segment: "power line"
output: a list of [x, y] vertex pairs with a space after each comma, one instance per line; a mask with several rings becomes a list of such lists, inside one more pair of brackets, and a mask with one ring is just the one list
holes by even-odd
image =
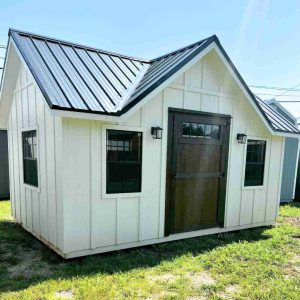
[[287, 97], [300, 97], [300, 95], [280, 95], [265, 93], [254, 93], [257, 95], [269, 96], [280, 97], [284, 96]]
[[296, 85], [289, 89], [288, 89], [275, 97], [274, 99], [276, 99], [276, 98], [281, 96], [285, 94], [291, 90], [291, 89], [295, 89], [296, 87], [300, 86], [300, 83]]
[[291, 89], [283, 87], [266, 86], [261, 85], [249, 85], [249, 87], [261, 89], [265, 89], [278, 90], [285, 90], [296, 91], [300, 91], [300, 89]]

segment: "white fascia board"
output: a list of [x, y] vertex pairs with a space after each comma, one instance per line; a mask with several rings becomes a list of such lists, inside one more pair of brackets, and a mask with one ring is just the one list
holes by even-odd
[[101, 114], [91, 113], [85, 112], [69, 111], [65, 110], [49, 109], [51, 116], [55, 116], [69, 118], [85, 119], [98, 121], [116, 123], [120, 123], [120, 117], [116, 116]]
[[283, 132], [274, 131], [273, 130], [272, 135], [277, 136], [287, 137], [300, 139], [300, 132], [299, 134], [295, 133]]

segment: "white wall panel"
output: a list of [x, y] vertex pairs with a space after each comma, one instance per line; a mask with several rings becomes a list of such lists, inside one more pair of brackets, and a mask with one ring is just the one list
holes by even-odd
[[64, 209], [65, 247], [66, 251], [76, 251], [90, 248], [90, 227], [91, 219], [90, 186], [91, 182], [90, 169], [90, 137], [90, 121], [83, 120], [69, 119], [68, 122], [66, 131], [64, 133], [64, 139], [66, 139], [67, 145], [67, 151], [64, 152], [64, 162], [66, 166], [66, 171], [63, 177], [67, 179], [64, 183]]
[[[144, 177], [143, 184], [143, 195], [140, 200], [141, 202], [141, 208], [140, 219], [141, 217], [140, 239], [145, 239], [158, 238], [159, 232], [160, 204], [159, 199], [160, 199], [161, 169], [162, 164], [160, 155], [162, 144], [162, 140], [153, 139], [152, 135], [150, 133], [150, 128], [153, 126], [158, 126], [163, 127], [162, 120], [162, 94], [160, 94], [143, 108], [143, 127], [147, 129], [143, 137], [145, 145], [143, 153], [143, 173]], [[158, 155], [154, 155], [155, 152]]]
[[94, 248], [106, 246], [113, 245], [117, 244], [117, 199], [110, 198], [108, 199], [99, 199], [93, 203], [92, 218], [93, 229], [92, 234], [92, 248]]
[[203, 94], [202, 96], [202, 100], [201, 111], [207, 112], [218, 113], [219, 111], [219, 97], [212, 95]]
[[253, 211], [254, 197], [255, 190], [249, 189], [251, 190], [244, 190], [242, 194], [241, 203], [240, 216], [240, 220], [239, 225], [242, 225], [251, 224], [252, 222]]
[[265, 213], [266, 203], [267, 193], [266, 189], [257, 189], [256, 191], [255, 189], [253, 208], [253, 218], [252, 222], [255, 223], [264, 222], [265, 220]]
[[197, 63], [185, 72], [185, 85], [188, 87], [202, 88], [202, 79], [203, 73], [202, 75], [203, 69], [203, 63], [204, 62], [200, 61]]
[[26, 225], [27, 229], [31, 231], [33, 230], [32, 217], [32, 202], [31, 193], [31, 189], [24, 188], [25, 192], [25, 196], [26, 210], [26, 216], [27, 220]]
[[138, 241], [139, 239], [139, 197], [129, 198], [124, 198], [126, 197], [117, 199], [117, 243], [119, 244]]
[[269, 176], [267, 194], [266, 212], [265, 221], [274, 220], [277, 216], [277, 211], [279, 203], [280, 193], [282, 164], [284, 147], [284, 141], [282, 137], [272, 136], [272, 144], [270, 158]]
[[184, 98], [184, 109], [196, 110], [200, 110], [201, 106], [201, 94], [197, 92], [187, 91], [185, 91]]
[[39, 197], [39, 193], [32, 191], [31, 192], [31, 196], [32, 214], [32, 230], [38, 235], [40, 235], [40, 212], [39, 205], [40, 207]]

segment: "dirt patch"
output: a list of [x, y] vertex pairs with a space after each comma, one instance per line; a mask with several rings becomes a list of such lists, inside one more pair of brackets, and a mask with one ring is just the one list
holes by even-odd
[[162, 291], [162, 292], [155, 294], [154, 294], [147, 298], [144, 299], [146, 300], [150, 300], [165, 299], [165, 298], [170, 299], [176, 298], [178, 295], [175, 293], [174, 292]]
[[300, 218], [298, 217], [285, 217], [284, 220], [285, 218], [285, 222], [291, 224], [295, 226], [300, 227]]
[[185, 277], [189, 278], [193, 286], [193, 287], [198, 288], [203, 285], [213, 285], [215, 284], [215, 280], [208, 274], [204, 272], [199, 272], [201, 273], [197, 273], [189, 274], [186, 276]]
[[26, 278], [30, 278], [33, 276], [40, 276], [47, 277], [52, 275], [52, 271], [50, 269], [49, 265], [41, 260], [41, 256], [35, 251], [19, 246], [16, 252], [12, 254], [18, 262], [14, 265], [8, 265], [7, 268], [10, 274], [10, 277], [15, 279]]
[[295, 255], [295, 257], [288, 262], [290, 263], [283, 268], [284, 277], [287, 278], [296, 277], [297, 279], [300, 275], [300, 257], [299, 255]]
[[172, 282], [177, 281], [175, 280], [179, 277], [171, 274], [164, 274], [162, 275], [149, 275], [147, 278], [152, 281], [159, 281], [168, 282]]
[[223, 299], [232, 299], [232, 297], [240, 291], [240, 287], [237, 285], [231, 285], [227, 286], [224, 292], [220, 293], [218, 293], [218, 296]]
[[73, 291], [69, 290], [65, 291], [61, 291], [55, 292], [55, 297], [61, 299], [72, 299], [74, 295]]

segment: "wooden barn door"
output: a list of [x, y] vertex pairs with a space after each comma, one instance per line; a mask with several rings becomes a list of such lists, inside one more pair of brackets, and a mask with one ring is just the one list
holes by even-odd
[[196, 230], [204, 228], [223, 226], [225, 201], [227, 161], [228, 157], [228, 147], [230, 123], [230, 117], [224, 115], [170, 111], [169, 116], [168, 147], [167, 177], [166, 206], [166, 215], [165, 234], [176, 233]]

